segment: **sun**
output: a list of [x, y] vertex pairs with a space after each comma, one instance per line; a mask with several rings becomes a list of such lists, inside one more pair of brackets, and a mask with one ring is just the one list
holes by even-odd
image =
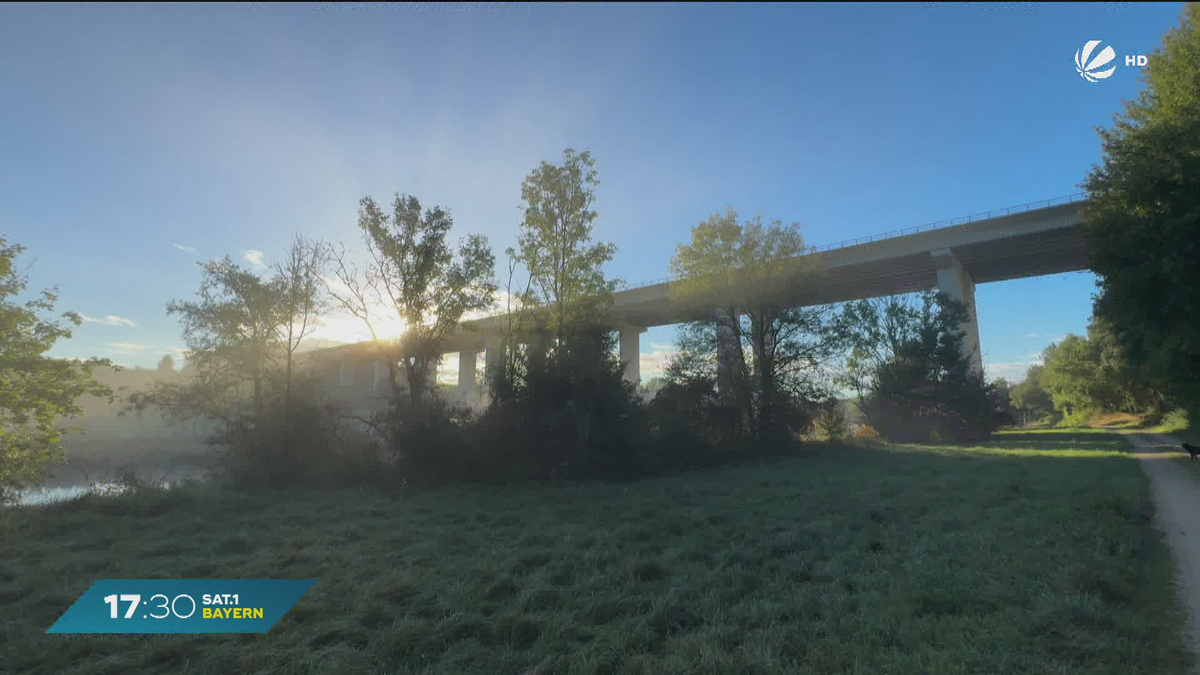
[[[310, 334], [309, 339], [315, 341], [341, 343], [357, 343], [372, 340], [372, 334], [363, 320], [343, 310], [321, 317], [316, 329]], [[406, 330], [406, 322], [400, 317], [395, 315], [395, 311], [385, 307], [372, 308], [371, 320], [379, 339], [392, 340], [399, 338]]]

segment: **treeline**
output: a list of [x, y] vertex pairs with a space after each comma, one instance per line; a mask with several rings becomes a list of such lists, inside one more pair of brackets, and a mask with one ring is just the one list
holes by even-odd
[[[591, 153], [566, 150], [559, 164], [544, 162], [522, 182], [523, 216], [516, 246], [509, 248], [504, 328], [485, 376], [490, 402], [477, 412], [441, 396], [433, 382], [447, 339], [464, 330], [464, 315], [494, 308], [500, 291], [489, 241], [475, 234], [451, 245], [452, 216], [442, 207], [424, 208], [414, 196], [397, 195], [388, 209], [364, 197], [357, 222], [368, 262], [359, 267], [348, 249], [298, 237], [268, 275], [259, 275], [228, 260], [202, 263], [203, 279], [195, 300], [170, 302], [168, 312], [179, 317], [188, 349], [188, 374], [128, 398], [131, 411], [155, 407], [174, 420], [202, 419], [219, 425], [212, 442], [225, 449], [230, 474], [246, 485], [272, 486], [338, 483], [434, 484], [594, 478], [617, 479], [681, 470], [793, 449], [801, 438], [837, 439], [853, 432], [898, 440], [960, 440], [984, 438], [1004, 420], [991, 385], [970, 370], [958, 327], [965, 315], [963, 306], [932, 293], [816, 308], [791, 308], [787, 292], [822, 271], [809, 265], [799, 226], [757, 219], [742, 223], [731, 209], [697, 225], [672, 261], [674, 299], [697, 318], [680, 329], [680, 348], [653, 399], [645, 400], [625, 377], [617, 352], [611, 305], [620, 282], [603, 274], [616, 247], [593, 239], [595, 168]], [[326, 402], [312, 372], [303, 366], [301, 346], [324, 313], [336, 308], [357, 316], [373, 336], [378, 359], [387, 364], [388, 405], [367, 418]], [[851, 430], [836, 397], [850, 387], [870, 428]], [[404, 319], [407, 329], [398, 340], [379, 332], [381, 308]]]
[[1024, 381], [1010, 387], [1010, 400], [1014, 415], [1020, 424], [1055, 424], [1078, 425], [1108, 413], [1125, 413], [1154, 422], [1179, 404], [1147, 384], [1150, 380], [1145, 367], [1136, 365], [1129, 359], [1107, 321], [1094, 316], [1088, 327], [1086, 336], [1070, 335], [1046, 348], [1042, 354], [1043, 364], [1029, 367]]
[[[399, 195], [386, 208], [368, 197], [360, 201], [357, 226], [365, 254], [360, 265], [348, 249], [298, 235], [266, 274], [242, 267], [229, 258], [201, 263], [202, 279], [193, 299], [168, 302], [167, 313], [178, 318], [186, 347], [186, 367], [177, 372], [167, 362], [147, 386], [111, 387], [90, 378], [94, 367], [112, 365], [103, 360], [68, 362], [44, 356], [56, 340], [71, 336], [69, 326], [42, 316], [53, 308], [53, 292], [21, 306], [9, 297], [26, 289], [12, 262], [24, 250], [0, 240], [0, 317], [8, 328], [0, 346], [0, 373], [5, 383], [0, 484], [10, 488], [36, 482], [47, 464], [61, 458], [59, 418], [81, 415], [80, 398], [86, 393], [116, 399], [126, 415], [152, 410], [174, 423], [193, 421], [210, 430], [230, 477], [244, 486], [426, 484], [638, 477], [794, 450], [802, 439], [835, 440], [854, 434], [908, 441], [981, 439], [1006, 420], [993, 386], [971, 371], [962, 347], [963, 306], [935, 293], [861, 301], [840, 307], [796, 308], [789, 293], [821, 272], [795, 224], [740, 220], [731, 209], [697, 225], [672, 260], [674, 301], [694, 318], [679, 329], [680, 349], [651, 399], [626, 380], [616, 348], [611, 302], [621, 282], [603, 274], [616, 247], [593, 240], [595, 167], [590, 153], [567, 150], [558, 164], [543, 162], [522, 182], [523, 215], [501, 296], [489, 241], [471, 234], [452, 244], [453, 219], [444, 207], [424, 207], [415, 196]], [[308, 361], [310, 338], [323, 317], [335, 309], [356, 316], [370, 332], [376, 359], [386, 364], [387, 405], [366, 418], [329, 401]], [[435, 385], [435, 371], [449, 338], [466, 329], [464, 316], [497, 308], [497, 297], [505, 297], [505, 324], [484, 376], [490, 400], [480, 412], [446, 399]], [[866, 424], [848, 424], [839, 398], [850, 390]], [[387, 313], [400, 317], [408, 328], [397, 339], [380, 332]]]

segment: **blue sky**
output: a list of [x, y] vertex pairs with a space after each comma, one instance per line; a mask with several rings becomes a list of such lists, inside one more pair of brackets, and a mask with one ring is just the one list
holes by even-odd
[[[847, 5], [293, 6], [0, 6], [0, 233], [28, 247], [33, 286], [59, 285], [61, 306], [92, 318], [53, 354], [106, 356], [125, 364], [149, 366], [184, 344], [165, 303], [193, 296], [201, 275], [196, 261], [260, 251], [267, 262], [298, 232], [357, 246], [356, 203], [365, 194], [385, 201], [397, 190], [452, 209], [458, 233], [484, 232], [499, 255], [517, 239], [521, 179], [542, 160], [556, 160], [565, 146], [592, 150], [599, 174], [595, 236], [619, 247], [608, 273], [633, 283], [663, 277], [676, 244], [687, 239], [691, 226], [730, 204], [741, 213], [798, 222], [816, 245], [1078, 192], [1087, 169], [1101, 157], [1096, 131], [1140, 88], [1137, 68], [1122, 66], [1106, 81], [1087, 83], [1074, 71], [1073, 54], [1090, 38], [1110, 43], [1119, 55], [1151, 52], [1178, 20], [1181, 4], [924, 4]], [[1095, 277], [1079, 273], [980, 285], [977, 300], [985, 362], [991, 375], [1019, 376], [1051, 340], [1086, 326]], [[644, 375], [668, 353], [674, 331], [663, 327], [642, 335]]]

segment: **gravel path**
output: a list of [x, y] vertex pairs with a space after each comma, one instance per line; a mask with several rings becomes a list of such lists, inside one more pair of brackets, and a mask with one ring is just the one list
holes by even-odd
[[1152, 482], [1154, 499], [1159, 516], [1158, 524], [1167, 536], [1178, 571], [1177, 579], [1180, 596], [1186, 607], [1189, 625], [1185, 629], [1185, 640], [1195, 650], [1200, 644], [1200, 482], [1175, 460], [1183, 451], [1178, 440], [1164, 434], [1133, 434], [1128, 437], [1140, 459], [1143, 470]]

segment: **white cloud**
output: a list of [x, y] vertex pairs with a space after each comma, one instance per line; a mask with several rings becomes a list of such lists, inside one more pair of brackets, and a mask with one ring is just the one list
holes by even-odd
[[118, 342], [116, 343], [108, 343], [107, 346], [120, 351], [120, 353], [127, 353], [154, 350], [156, 347], [152, 345], [144, 345], [127, 342]]
[[1035, 365], [1041, 365], [1041, 360], [1035, 361], [1022, 361], [991, 364], [986, 364], [985, 369], [988, 380], [993, 380], [1002, 377], [1014, 384], [1024, 380], [1029, 367]]
[[1041, 336], [1040, 335], [1039, 333], [1027, 333], [1023, 335], [1026, 338], [1035, 339]]
[[113, 315], [108, 315], [102, 318], [92, 317], [80, 312], [81, 319], [86, 323], [98, 323], [106, 325], [136, 327], [139, 325], [133, 320]]
[[264, 252], [252, 249], [251, 249], [249, 250], [243, 250], [242, 253], [245, 260], [257, 267], [265, 268], [268, 266], [263, 261]]
[[196, 253], [196, 249], [194, 247], [186, 246], [182, 245], [178, 243], [172, 243], [172, 246], [181, 251], [189, 253]]
[[651, 343], [651, 352], [641, 352], [639, 361], [642, 380], [648, 380], [654, 377], [662, 375], [668, 362], [678, 353], [678, 349], [672, 345], [667, 344]]

